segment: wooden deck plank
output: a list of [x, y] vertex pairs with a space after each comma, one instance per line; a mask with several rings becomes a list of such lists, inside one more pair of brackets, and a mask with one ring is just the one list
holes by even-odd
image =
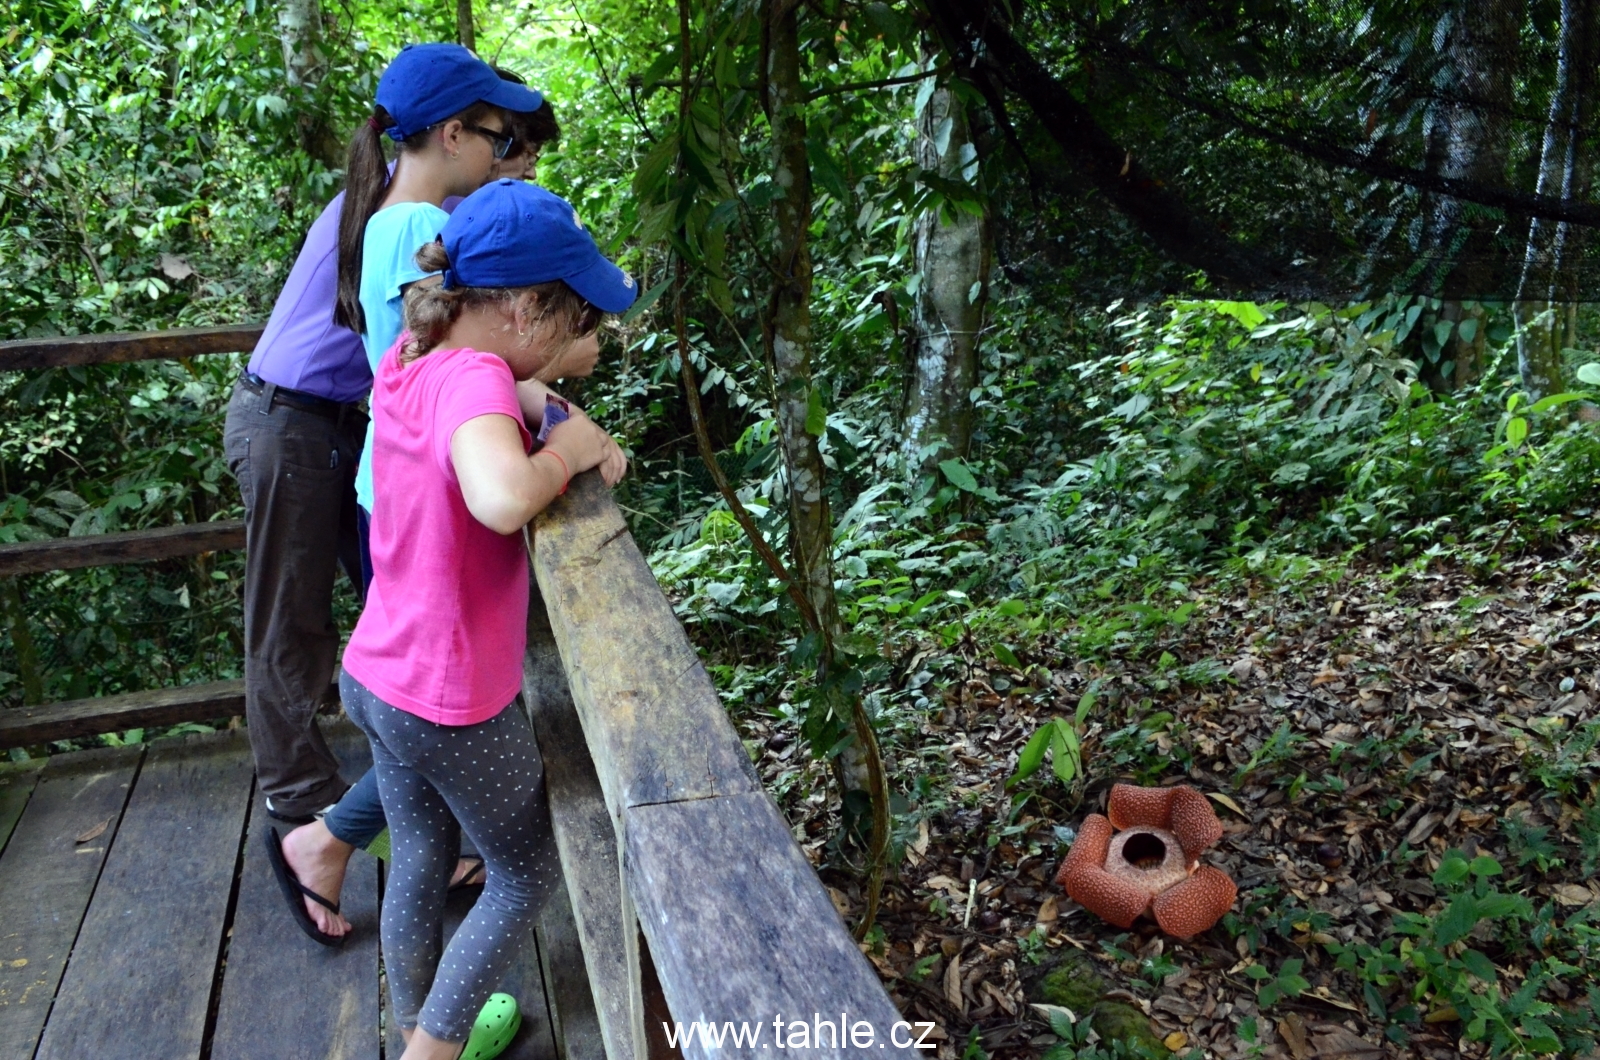
[[[567, 889], [556, 888], [540, 917], [536, 937], [556, 1053], [560, 1060], [607, 1060], [604, 1038], [585, 970], [585, 960]], [[632, 1054], [618, 1053], [619, 1060], [624, 1060]]]
[[[144, 748], [126, 747], [80, 752], [53, 757], [40, 773], [38, 783], [0, 858], [0, 888], [5, 914], [0, 924], [0, 1058], [32, 1057], [109, 846], [111, 845]], [[81, 843], [75, 840], [105, 822], [105, 832]]]
[[43, 540], [0, 545], [0, 577], [191, 556], [216, 551], [242, 549], [245, 544], [245, 527], [241, 520], [229, 520], [162, 527], [149, 529]]
[[[875, 1034], [869, 1047], [788, 1048], [784, 1056], [909, 1058], [919, 1055], [913, 1048], [897, 1048], [888, 1037], [900, 1015], [842, 924], [820, 881], [792, 839], [787, 823], [764, 792], [629, 809], [627, 837], [629, 881], [674, 1020], [764, 1023], [764, 1043], [775, 1043], [774, 1018], [839, 1020], [840, 1012], [871, 1025]], [[698, 1039], [683, 1051], [686, 1057], [769, 1055], [764, 1049], [709, 1052]]]
[[19, 763], [0, 763], [0, 853], [4, 850], [6, 843], [23, 811], [38, 779], [38, 775], [45, 763], [45, 759], [35, 759]]
[[199, 1060], [252, 781], [251, 759], [244, 733], [235, 731], [159, 740], [150, 746], [60, 985], [35, 1060], [80, 1060], [85, 1057], [138, 1055], [173, 1060]]
[[[340, 902], [354, 932], [343, 946], [329, 949], [310, 940], [294, 925], [269, 866], [262, 837], [267, 827], [276, 826], [281, 833], [289, 827], [266, 816], [263, 798], [253, 798], [243, 866], [211, 1052], [212, 1060], [281, 1060], [292, 1057], [316, 1057], [328, 1060], [377, 1060], [379, 1053], [379, 861], [360, 851], [352, 856]], [[371, 762], [367, 741], [354, 726], [344, 721], [323, 725], [346, 780], [357, 778]]]

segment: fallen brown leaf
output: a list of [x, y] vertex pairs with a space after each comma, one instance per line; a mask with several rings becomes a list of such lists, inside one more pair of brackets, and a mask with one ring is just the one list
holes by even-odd
[[1309, 1060], [1313, 1055], [1313, 1050], [1307, 1039], [1306, 1028], [1303, 1020], [1298, 1014], [1290, 1012], [1277, 1022], [1278, 1029], [1296, 1060]]
[[81, 844], [89, 842], [99, 837], [106, 832], [111, 821], [110, 816], [104, 820], [88, 829], [77, 836], [75, 842]]
[[951, 959], [945, 971], [943, 983], [945, 998], [950, 1005], [964, 1016], [966, 1011], [966, 1003], [962, 992], [961, 967], [961, 958], [958, 954]]

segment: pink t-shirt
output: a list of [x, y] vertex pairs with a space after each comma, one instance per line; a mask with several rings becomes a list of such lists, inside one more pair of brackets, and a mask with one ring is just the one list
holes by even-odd
[[433, 722], [457, 727], [492, 719], [515, 698], [521, 687], [529, 594], [528, 565], [522, 534], [500, 535], [477, 521], [467, 508], [449, 456], [452, 435], [465, 421], [486, 414], [503, 414], [516, 420], [526, 448], [531, 447], [509, 366], [497, 356], [470, 349], [436, 350], [402, 367], [396, 354], [406, 334], [381, 358], [372, 394], [374, 436], [371, 456], [378, 503], [371, 528], [373, 579], [362, 614], [344, 654], [343, 667], [383, 701]]

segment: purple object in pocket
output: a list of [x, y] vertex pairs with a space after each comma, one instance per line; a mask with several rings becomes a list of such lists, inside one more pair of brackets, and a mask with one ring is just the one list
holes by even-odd
[[536, 441], [542, 444], [546, 442], [553, 429], [570, 418], [570, 404], [566, 400], [550, 394], [546, 400], [541, 428], [536, 437]]

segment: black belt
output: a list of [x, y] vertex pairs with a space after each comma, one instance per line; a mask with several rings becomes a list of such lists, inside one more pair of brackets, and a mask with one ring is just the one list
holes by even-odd
[[253, 393], [266, 396], [270, 391], [270, 404], [278, 404], [341, 422], [354, 412], [361, 412], [360, 403], [341, 403], [313, 394], [284, 387], [269, 383], [252, 373], [246, 372], [241, 379], [241, 386]]

